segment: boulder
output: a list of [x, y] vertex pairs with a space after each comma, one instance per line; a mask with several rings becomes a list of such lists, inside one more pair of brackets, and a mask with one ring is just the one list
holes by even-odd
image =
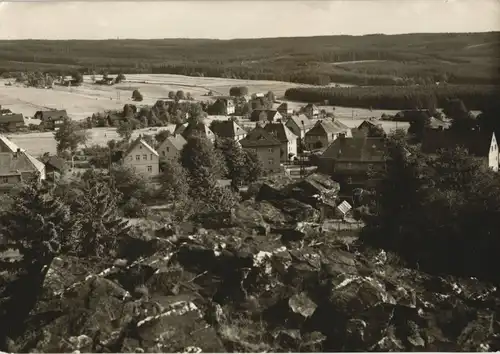
[[272, 205], [294, 220], [297, 221], [318, 222], [320, 216], [319, 212], [311, 206], [307, 204], [301, 202], [295, 199], [283, 199], [281, 200], [275, 200], [269, 201]]

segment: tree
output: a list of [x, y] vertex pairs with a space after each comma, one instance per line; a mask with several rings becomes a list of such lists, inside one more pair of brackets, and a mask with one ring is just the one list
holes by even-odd
[[141, 93], [140, 93], [138, 89], [135, 89], [132, 94], [132, 100], [136, 101], [140, 101], [139, 102], [143, 100], [143, 97]]
[[54, 132], [54, 138], [57, 143], [57, 150], [58, 154], [62, 153], [69, 150], [73, 156], [74, 155], [79, 145], [85, 144], [88, 139], [86, 132], [76, 123], [72, 121], [69, 117], [65, 117], [58, 131]]
[[276, 99], [275, 100], [275, 96], [273, 92], [272, 91], [268, 91], [268, 93], [266, 95], [267, 100], [272, 103], [274, 103]]
[[119, 217], [117, 202], [120, 197], [120, 193], [112, 188], [100, 178], [96, 179], [89, 178], [83, 181], [83, 186], [80, 196], [72, 202], [71, 208], [80, 227], [76, 252], [79, 256], [86, 257], [95, 257], [101, 259], [113, 258], [117, 256], [118, 243], [128, 232], [130, 228], [127, 221]]
[[254, 182], [263, 175], [264, 170], [262, 162], [255, 152], [247, 150], [244, 150], [245, 158], [245, 164], [244, 164], [246, 168], [244, 180], [246, 183], [250, 183]]
[[135, 105], [125, 104], [123, 108], [123, 117], [129, 118], [134, 117], [137, 112], [137, 108]]
[[189, 100], [193, 100], [193, 98], [190, 92], [187, 92], [186, 95], [186, 99]]
[[192, 122], [194, 123], [199, 122], [204, 118], [206, 117], [206, 113], [203, 111], [202, 106], [198, 103], [190, 103], [187, 109], [187, 112], [189, 117], [188, 121], [191, 123]]
[[77, 71], [72, 74], [72, 76], [73, 80], [78, 84], [82, 83], [83, 81], [83, 75], [79, 72]]
[[421, 142], [422, 141], [425, 130], [429, 128], [430, 127], [431, 119], [425, 112], [419, 112], [421, 113], [410, 122], [410, 126], [408, 130], [408, 133], [414, 136], [414, 137], [417, 142]]
[[131, 138], [133, 130], [132, 124], [127, 120], [128, 121], [123, 121], [119, 123], [119, 125], [117, 129], [117, 132], [121, 139], [122, 139], [128, 142]]
[[226, 106], [222, 100], [216, 100], [214, 103], [209, 106], [207, 112], [211, 115], [225, 115], [226, 113]]
[[176, 95], [177, 94], [173, 91], [169, 91], [168, 96], [169, 99], [175, 99]]
[[189, 188], [187, 172], [176, 159], [164, 161], [163, 170], [160, 176], [161, 189], [160, 190], [160, 196], [168, 202], [173, 202], [175, 207], [176, 206], [185, 204], [188, 200]]
[[238, 87], [231, 87], [229, 91], [229, 94], [230, 96], [239, 97], [243, 96], [248, 95], [249, 89], [248, 91], [248, 87], [240, 86]]
[[155, 135], [155, 140], [160, 144], [164, 141], [170, 136], [171, 136], [171, 132], [170, 131], [165, 129], [166, 130], [162, 130], [156, 134]]
[[60, 253], [64, 252], [74, 246], [75, 224], [71, 219], [68, 207], [59, 199], [54, 197], [49, 186], [32, 183], [22, 187], [19, 194], [15, 197], [11, 208], [0, 215], [0, 236], [2, 240], [1, 251], [12, 250], [17, 251], [21, 257], [14, 260], [0, 260], [0, 269], [16, 276], [15, 280], [7, 285], [1, 295], [6, 301], [0, 305], [0, 345], [4, 350], [6, 337], [14, 338], [23, 332], [25, 321], [36, 305], [42, 293], [44, 281], [54, 258]]
[[184, 91], [180, 90], [178, 90], [175, 95], [175, 99], [178, 100], [184, 100], [186, 99], [186, 95], [185, 95]]
[[125, 75], [123, 73], [119, 73], [116, 78], [115, 81], [117, 83], [119, 83], [125, 81], [126, 79]]
[[111, 166], [110, 174], [113, 184], [113, 188], [117, 191], [121, 197], [116, 200], [117, 205], [123, 212], [126, 217], [143, 217], [146, 213], [146, 203], [149, 201], [152, 194], [148, 183], [144, 176], [138, 173], [134, 170], [120, 164]]

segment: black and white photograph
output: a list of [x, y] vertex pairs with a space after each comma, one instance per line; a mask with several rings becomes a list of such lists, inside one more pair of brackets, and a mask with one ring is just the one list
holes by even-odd
[[500, 350], [500, 0], [328, 0], [0, 1], [0, 353], [218, 353], [329, 352], [496, 352]]

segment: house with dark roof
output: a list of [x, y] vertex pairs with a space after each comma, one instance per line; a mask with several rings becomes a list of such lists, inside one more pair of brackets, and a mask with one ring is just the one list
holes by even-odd
[[308, 118], [305, 114], [301, 114], [299, 115], [294, 115], [289, 118], [286, 122], [286, 126], [297, 136], [298, 136], [300, 140], [304, 138], [306, 133], [316, 124]]
[[25, 127], [25, 125], [24, 118], [22, 114], [14, 114], [10, 113], [12, 114], [4, 114], [0, 115], [0, 128], [2, 131], [11, 132], [15, 132]]
[[1, 104], [0, 107], [0, 115], [9, 114], [13, 113], [10, 109], [2, 108]]
[[189, 123], [185, 128], [181, 134], [186, 140], [191, 136], [196, 135], [200, 135], [206, 138], [212, 142], [212, 144], [215, 140], [215, 135], [212, 131], [208, 126], [208, 125], [202, 122], [196, 122], [194, 123]]
[[228, 120], [224, 121], [215, 121], [212, 127], [214, 134], [219, 137], [222, 138], [232, 139], [236, 141], [239, 141], [245, 137], [247, 133], [245, 129], [244, 129], [233, 120]]
[[254, 152], [262, 162], [264, 170], [271, 172], [278, 172], [281, 170], [280, 159], [280, 152], [281, 142], [261, 127], [257, 126], [256, 128], [249, 132], [245, 138], [240, 141], [242, 148]]
[[257, 109], [252, 111], [250, 118], [251, 122], [274, 122], [283, 119], [283, 116], [276, 110], [261, 109]]
[[187, 142], [181, 134], [174, 134], [167, 137], [159, 146], [157, 150], [159, 154], [160, 158], [165, 158], [166, 160], [170, 160], [179, 159], [182, 150], [184, 146]]
[[51, 156], [47, 155], [40, 158], [40, 160], [45, 166], [46, 174], [47, 178], [49, 178], [53, 180], [65, 173], [67, 169], [67, 165], [65, 160], [57, 156]]
[[282, 162], [291, 160], [292, 158], [297, 156], [297, 143], [298, 137], [282, 122], [275, 123], [269, 123], [264, 126], [264, 130], [271, 134], [275, 138], [281, 143], [280, 154], [280, 159]]
[[277, 107], [277, 111], [284, 117], [286, 117], [293, 114], [293, 109], [288, 102], [283, 102]]
[[35, 119], [40, 119], [42, 124], [46, 129], [50, 129], [54, 130], [58, 128], [68, 116], [66, 110], [51, 110], [47, 111], [37, 111], [34, 116]]
[[442, 130], [428, 129], [424, 132], [421, 147], [423, 152], [431, 155], [435, 154], [442, 149], [450, 149], [462, 147], [468, 150], [469, 154], [481, 160], [484, 166], [496, 171], [499, 169], [499, 156], [498, 143], [494, 133], [489, 134], [478, 131], [459, 132], [452, 130]]
[[230, 115], [235, 113], [235, 106], [234, 101], [232, 97], [220, 97], [214, 102], [214, 106], [216, 104], [221, 104], [224, 108], [224, 112], [222, 112], [226, 115]]
[[40, 181], [46, 179], [46, 172], [44, 164], [38, 160], [4, 136], [0, 134], [0, 189], [8, 189], [22, 182], [36, 180]]
[[413, 110], [404, 110], [397, 113], [394, 118], [395, 121], [407, 122], [411, 122], [415, 120], [422, 119], [420, 118], [425, 117], [429, 118], [433, 116], [432, 115], [428, 109], [415, 109]]
[[305, 115], [311, 119], [318, 118], [320, 112], [319, 108], [315, 105], [311, 103], [309, 103], [302, 109]]
[[145, 141], [144, 141], [140, 135], [130, 146], [127, 150], [123, 155], [122, 162], [124, 166], [132, 168], [138, 172], [146, 176], [151, 177], [157, 176], [159, 173], [159, 156], [158, 152], [154, 149]]
[[386, 168], [386, 147], [385, 138], [379, 138], [362, 136], [348, 137], [341, 136], [333, 142], [332, 142], [320, 157], [319, 162], [318, 171], [331, 175], [334, 180], [340, 183], [342, 189], [348, 189], [366, 186], [367, 182], [371, 181], [370, 171], [380, 171]]
[[315, 125], [305, 134], [304, 142], [307, 149], [310, 150], [325, 149], [334, 141], [340, 136], [350, 137], [352, 136], [352, 132], [350, 128], [338, 120], [336, 119], [332, 121], [322, 120], [317, 121]]

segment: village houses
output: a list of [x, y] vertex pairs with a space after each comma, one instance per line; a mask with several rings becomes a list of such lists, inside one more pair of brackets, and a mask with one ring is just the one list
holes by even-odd
[[297, 141], [298, 137], [282, 122], [277, 122], [275, 123], [269, 123], [264, 126], [264, 130], [271, 134], [275, 138], [281, 143], [280, 154], [280, 161], [284, 162], [290, 160], [297, 155]]
[[283, 102], [278, 106], [277, 110], [283, 117], [287, 117], [293, 114], [293, 109], [288, 102]]
[[46, 174], [45, 165], [24, 150], [20, 148], [6, 137], [0, 134], [0, 189], [9, 189], [18, 184], [27, 181], [31, 181], [35, 180], [40, 181], [46, 179]]
[[305, 140], [304, 138], [305, 145], [308, 150], [324, 149], [327, 147], [341, 135], [347, 137], [352, 137], [352, 133], [350, 128], [338, 120], [329, 121], [325, 120], [319, 120], [305, 135]]
[[124, 166], [132, 168], [137, 172], [145, 176], [152, 177], [156, 177], [159, 173], [159, 153], [155, 150], [140, 137], [138, 137], [130, 146], [126, 152], [124, 153], [122, 161]]
[[304, 114], [297, 115], [293, 115], [286, 121], [286, 125], [294, 134], [298, 136], [301, 140], [305, 138], [305, 134], [313, 127], [315, 123], [311, 120]]
[[235, 113], [235, 105], [232, 97], [218, 97], [214, 104], [219, 104], [224, 107], [223, 112], [224, 115], [231, 115]]
[[[199, 135], [204, 137], [211, 141], [212, 143], [216, 141], [215, 140], [216, 136], [208, 126], [208, 125], [202, 122], [195, 122], [187, 124], [181, 134], [182, 134], [186, 141], [190, 136], [195, 135]], [[176, 130], [176, 134], [178, 132], [177, 128]]]
[[257, 109], [252, 111], [250, 118], [251, 122], [275, 122], [283, 119], [283, 117], [277, 110]]
[[233, 120], [227, 120], [225, 121], [215, 121], [212, 127], [213, 131], [215, 135], [221, 138], [226, 138], [231, 139], [235, 141], [239, 141], [246, 137], [247, 131], [244, 129]]
[[182, 150], [184, 146], [187, 142], [181, 134], [174, 134], [167, 137], [159, 146], [157, 150], [160, 158], [164, 158], [169, 161], [179, 159]]
[[2, 131], [9, 132], [15, 132], [23, 129], [25, 126], [24, 118], [22, 114], [6, 113], [8, 114], [1, 114], [0, 117], [0, 128]]
[[37, 111], [34, 116], [35, 119], [39, 119], [45, 128], [48, 129], [54, 130], [58, 128], [68, 116], [66, 110], [50, 110], [48, 111]]
[[364, 187], [371, 179], [368, 172], [375, 171], [380, 171], [385, 169], [386, 157], [386, 151], [385, 138], [381, 137], [369, 137], [361, 135], [353, 137], [346, 137], [342, 134], [339, 138], [332, 142], [320, 157], [319, 162], [318, 170], [323, 173], [331, 175], [334, 180], [340, 183], [341, 189], [346, 190], [358, 187]]
[[320, 113], [320, 112], [319, 108], [315, 105], [311, 103], [309, 103], [302, 109], [304, 113], [308, 118], [313, 119], [318, 118]]
[[280, 159], [281, 142], [261, 127], [257, 126], [256, 128], [249, 132], [247, 136], [239, 142], [243, 149], [255, 152], [258, 157], [262, 162], [263, 168], [266, 172], [279, 172], [281, 168]]

